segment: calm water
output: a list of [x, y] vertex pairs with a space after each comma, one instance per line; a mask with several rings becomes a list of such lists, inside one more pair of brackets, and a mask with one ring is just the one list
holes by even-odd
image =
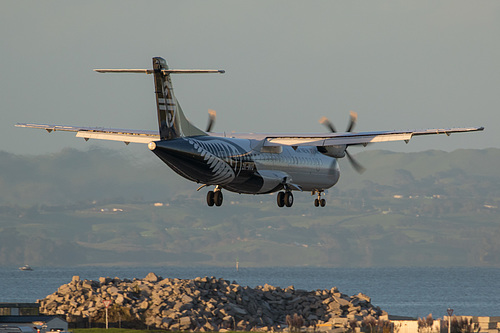
[[267, 283], [274, 286], [285, 287], [292, 285], [296, 288], [309, 290], [320, 289], [329, 289], [335, 286], [344, 294], [352, 295], [362, 292], [372, 298], [372, 303], [391, 314], [417, 317], [422, 317], [432, 313], [435, 318], [444, 316], [448, 307], [454, 308], [456, 315], [500, 316], [500, 269], [496, 268], [305, 268], [241, 268], [237, 272], [235, 268], [204, 267], [181, 268], [177, 267], [79, 267], [53, 268], [33, 267], [34, 271], [20, 271], [16, 268], [0, 268], [0, 302], [33, 302], [54, 292], [60, 285], [70, 282], [73, 275], [78, 275], [83, 279], [97, 280], [100, 276], [126, 278], [144, 278], [150, 271], [165, 278], [194, 278], [200, 276], [213, 276], [236, 282], [241, 285], [253, 287]]

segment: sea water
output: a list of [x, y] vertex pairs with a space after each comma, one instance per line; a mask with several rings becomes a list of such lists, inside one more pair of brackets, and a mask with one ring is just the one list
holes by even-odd
[[241, 285], [253, 287], [266, 284], [284, 288], [292, 285], [297, 289], [314, 290], [338, 287], [339, 291], [350, 296], [360, 293], [370, 296], [373, 304], [393, 315], [424, 317], [431, 313], [435, 318], [445, 316], [447, 308], [453, 308], [456, 315], [488, 316], [500, 316], [500, 268], [354, 268], [271, 267], [262, 268], [210, 267], [199, 266], [193, 267], [168, 267], [164, 266], [124, 267], [84, 266], [86, 267], [33, 267], [33, 271], [20, 271], [17, 267], [0, 268], [0, 302], [34, 302], [56, 291], [60, 285], [70, 282], [74, 275], [78, 275], [82, 279], [98, 280], [99, 277], [116, 277], [123, 279], [144, 278], [150, 271], [164, 278], [190, 278], [210, 276], [236, 282]]

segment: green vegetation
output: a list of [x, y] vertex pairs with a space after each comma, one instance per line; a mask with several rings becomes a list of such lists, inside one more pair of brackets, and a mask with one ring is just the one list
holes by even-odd
[[20, 265], [26, 263], [41, 265], [118, 264], [201, 265], [234, 266], [237, 257], [241, 267], [258, 266], [411, 266], [500, 266], [500, 226], [498, 216], [500, 201], [500, 176], [495, 166], [500, 164], [500, 149], [458, 150], [453, 152], [429, 151], [418, 153], [396, 153], [384, 151], [365, 151], [357, 157], [369, 170], [362, 175], [356, 174], [341, 160], [342, 173], [340, 183], [328, 192], [326, 208], [315, 208], [312, 203], [314, 198], [307, 193], [297, 193], [293, 209], [277, 209], [274, 195], [249, 196], [225, 192], [224, 207], [206, 207], [204, 191], [196, 192], [197, 185], [180, 178], [150, 154], [132, 160], [117, 153], [104, 150], [79, 151], [68, 149], [57, 154], [28, 156], [0, 153], [0, 265]]
[[[105, 328], [73, 328], [75, 329], [70, 329], [71, 332], [76, 333], [159, 333], [172, 332], [174, 331], [166, 330], [160, 330], [156, 329], [146, 330], [136, 329], [114, 328], [110, 328], [106, 330]], [[228, 331], [225, 333], [235, 333], [235, 331]], [[236, 332], [240, 332], [242, 331], [238, 331]]]
[[110, 328], [106, 330], [105, 328], [74, 328], [69, 330], [74, 333], [161, 333], [168, 332], [165, 330], [144, 330], [136, 329], [114, 328]]

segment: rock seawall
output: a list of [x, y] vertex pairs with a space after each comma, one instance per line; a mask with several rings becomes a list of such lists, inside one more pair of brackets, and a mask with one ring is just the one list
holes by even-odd
[[296, 289], [292, 286], [283, 288], [267, 285], [254, 288], [240, 286], [235, 282], [209, 277], [190, 279], [163, 278], [150, 272], [144, 279], [125, 279], [100, 277], [99, 281], [82, 280], [76, 275], [70, 283], [60, 286], [56, 292], [39, 301], [41, 313], [52, 315], [66, 315], [68, 322], [77, 322], [84, 319], [94, 321], [102, 320], [105, 311], [104, 300], [112, 300], [109, 311], [113, 323], [119, 315], [121, 321], [134, 322], [161, 329], [178, 330], [215, 331], [222, 329], [251, 330], [261, 328], [278, 330], [287, 324], [287, 317], [296, 314], [303, 318], [305, 326], [330, 322], [338, 324], [347, 324], [348, 320], [360, 320], [369, 316], [376, 318], [387, 313], [372, 305], [369, 297], [361, 294], [349, 297], [336, 289], [308, 291]]

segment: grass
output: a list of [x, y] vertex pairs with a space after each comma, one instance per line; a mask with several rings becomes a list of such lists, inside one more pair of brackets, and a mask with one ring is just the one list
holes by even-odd
[[149, 330], [118, 328], [111, 328], [107, 329], [103, 328], [77, 328], [73, 329], [70, 329], [71, 332], [76, 333], [139, 333], [143, 332], [145, 333], [166, 332], [166, 330]]
[[[115, 328], [111, 328], [107, 329], [103, 328], [76, 328], [74, 329], [70, 329], [71, 332], [76, 333], [162, 333], [167, 332], [171, 333], [172, 331], [154, 329], [152, 330], [135, 329]], [[234, 333], [233, 331], [229, 331], [226, 333]], [[181, 332], [183, 331], [178, 331]]]

